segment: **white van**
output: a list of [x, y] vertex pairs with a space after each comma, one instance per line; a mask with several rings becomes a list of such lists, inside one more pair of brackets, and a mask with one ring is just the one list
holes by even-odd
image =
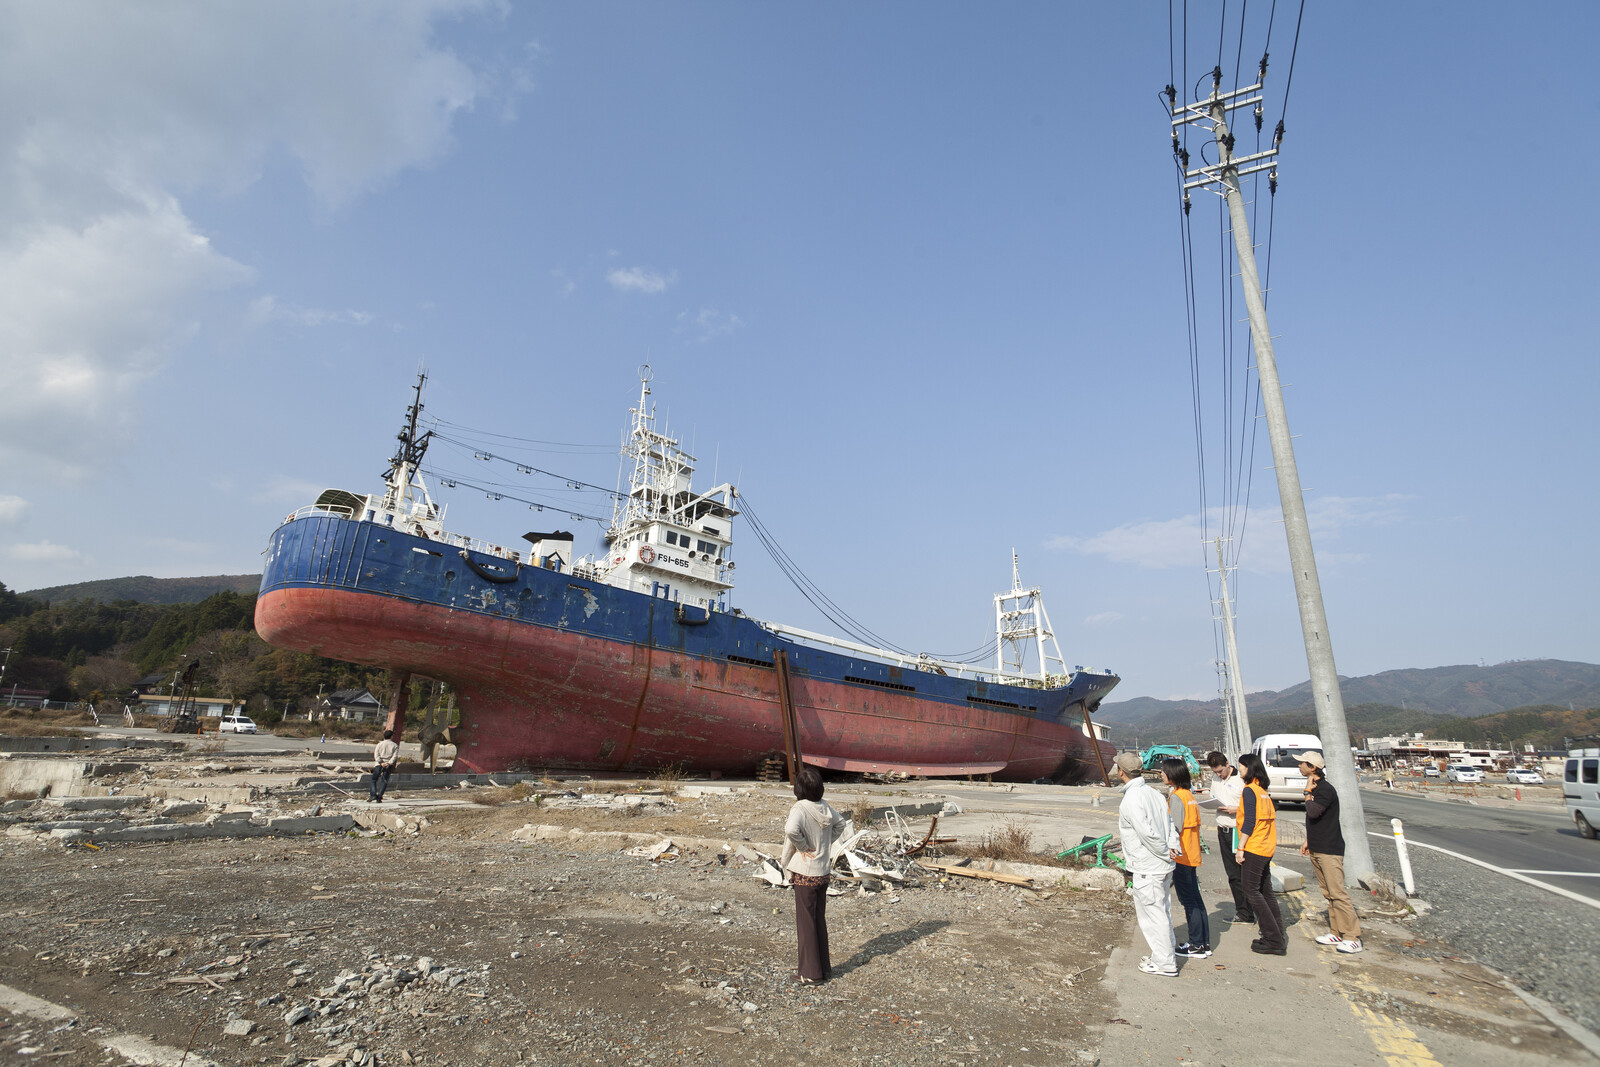
[[219, 724], [219, 733], [233, 732], [254, 734], [258, 732], [257, 725], [248, 717], [238, 712], [224, 717]]
[[1297, 757], [1301, 753], [1311, 751], [1322, 752], [1322, 743], [1316, 735], [1300, 734], [1268, 734], [1255, 739], [1251, 750], [1262, 760], [1268, 772], [1269, 782], [1268, 795], [1276, 802], [1303, 803], [1306, 780], [1299, 770]]
[[1568, 811], [1582, 837], [1593, 840], [1600, 825], [1600, 748], [1569, 749], [1563, 776], [1563, 791]]

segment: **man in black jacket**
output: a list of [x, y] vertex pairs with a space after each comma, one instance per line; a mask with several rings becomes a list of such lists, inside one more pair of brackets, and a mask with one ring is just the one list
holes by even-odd
[[1306, 815], [1306, 842], [1299, 851], [1310, 858], [1322, 892], [1328, 903], [1331, 932], [1315, 938], [1318, 944], [1345, 953], [1362, 952], [1360, 923], [1344, 884], [1343, 861], [1345, 846], [1339, 822], [1339, 797], [1325, 776], [1325, 762], [1321, 752], [1309, 751], [1298, 754], [1299, 767], [1307, 782], [1304, 792]]

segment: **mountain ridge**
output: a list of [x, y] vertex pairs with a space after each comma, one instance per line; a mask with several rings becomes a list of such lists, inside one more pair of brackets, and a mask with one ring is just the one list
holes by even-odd
[[[1490, 666], [1470, 665], [1396, 669], [1366, 676], [1340, 677], [1341, 693], [1350, 714], [1352, 733], [1359, 732], [1355, 709], [1360, 708], [1372, 732], [1397, 731], [1534, 708], [1600, 708], [1600, 665], [1550, 659], [1510, 661]], [[1162, 735], [1208, 738], [1217, 732], [1221, 711], [1221, 700], [1164, 700], [1138, 696], [1126, 701], [1104, 702], [1097, 717], [1114, 730], [1114, 736], [1152, 738]], [[1245, 696], [1253, 731], [1260, 735], [1268, 725], [1290, 721], [1315, 722], [1309, 681], [1278, 691], [1264, 690]]]
[[224, 591], [253, 594], [259, 590], [261, 574], [244, 574], [170, 578], [157, 578], [147, 575], [141, 575], [99, 580], [21, 591], [20, 595], [42, 602], [59, 603], [81, 600], [108, 602], [130, 600], [141, 603], [164, 604], [197, 603], [216, 593]]

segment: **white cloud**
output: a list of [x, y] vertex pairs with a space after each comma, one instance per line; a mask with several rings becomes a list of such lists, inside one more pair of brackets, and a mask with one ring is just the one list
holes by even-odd
[[47, 540], [37, 543], [12, 545], [9, 550], [10, 555], [21, 561], [34, 563], [61, 564], [79, 563], [84, 559], [82, 553], [67, 546], [54, 544]]
[[1057, 536], [1046, 541], [1046, 547], [1071, 550], [1087, 555], [1101, 556], [1113, 562], [1152, 568], [1192, 565], [1202, 558], [1201, 539], [1202, 534], [1198, 514], [1174, 519], [1130, 523], [1087, 537]]
[[657, 294], [666, 290], [676, 279], [675, 273], [664, 275], [651, 269], [640, 267], [612, 269], [606, 276], [609, 283], [621, 292], [637, 292], [649, 294]]
[[[0, 453], [27, 453], [71, 474], [94, 466], [137, 408], [137, 387], [201, 328], [211, 295], [251, 281], [251, 271], [215, 247], [186, 214], [180, 198], [202, 189], [228, 196], [252, 185], [275, 154], [292, 159], [321, 204], [332, 209], [409, 167], [429, 165], [449, 149], [452, 120], [490, 93], [489, 77], [435, 41], [434, 28], [443, 19], [499, 7], [481, 0], [293, 0], [245, 5], [182, 0], [153, 5], [58, 1], [0, 5], [0, 120]], [[254, 312], [305, 325], [369, 322], [365, 312], [281, 307], [269, 296]]]
[[[1069, 550], [1143, 568], [1215, 566], [1215, 556], [1205, 538], [1218, 536], [1224, 525], [1223, 509], [1212, 509], [1209, 523], [1203, 527], [1198, 513], [1171, 519], [1127, 523], [1096, 534], [1082, 537], [1063, 535], [1048, 539], [1045, 547]], [[1338, 540], [1346, 530], [1388, 525], [1404, 521], [1403, 493], [1371, 497], [1320, 497], [1307, 500], [1307, 514], [1319, 559], [1352, 561], [1364, 558], [1360, 555], [1319, 550]], [[1251, 509], [1235, 530], [1246, 539], [1238, 561], [1243, 570], [1263, 573], [1287, 570], [1287, 551], [1281, 524], [1281, 513], [1276, 509]]]
[[1119, 621], [1125, 617], [1121, 612], [1109, 611], [1088, 616], [1083, 620], [1085, 625], [1096, 627], [1107, 626]]
[[704, 342], [733, 332], [745, 325], [737, 314], [725, 314], [714, 308], [707, 307], [694, 314], [686, 310], [678, 314], [678, 329], [680, 333], [692, 333], [697, 341]]
[[291, 324], [312, 327], [330, 324], [366, 325], [375, 320], [371, 313], [350, 309], [335, 311], [279, 304], [274, 296], [268, 294], [257, 298], [251, 302], [247, 319], [251, 325], [260, 326], [275, 322], [286, 322]]
[[174, 348], [197, 329], [198, 305], [206, 293], [240, 284], [251, 276], [247, 268], [216, 252], [169, 198], [137, 209], [100, 215], [81, 228], [39, 223], [9, 242], [0, 241], [0, 399], [0, 446], [41, 453], [68, 470], [92, 463], [107, 433], [125, 425], [130, 414], [123, 406], [138, 383], [156, 371]]
[[19, 496], [6, 494], [0, 494], [0, 526], [20, 524], [31, 506], [30, 502]]

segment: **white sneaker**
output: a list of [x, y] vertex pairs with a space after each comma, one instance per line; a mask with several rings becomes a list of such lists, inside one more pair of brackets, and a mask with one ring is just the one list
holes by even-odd
[[1149, 957], [1141, 958], [1139, 966], [1139, 970], [1144, 973], [1160, 976], [1169, 977], [1177, 977], [1178, 973], [1175, 967], [1170, 970], [1165, 970], [1158, 967], [1153, 964]]
[[1343, 939], [1336, 934], [1330, 933], [1319, 936], [1314, 940], [1317, 944], [1325, 946], [1336, 946], [1342, 943]]
[[1351, 940], [1343, 940], [1338, 943], [1337, 947], [1337, 951], [1348, 954], [1359, 953], [1363, 951], [1362, 941], [1358, 938]]

